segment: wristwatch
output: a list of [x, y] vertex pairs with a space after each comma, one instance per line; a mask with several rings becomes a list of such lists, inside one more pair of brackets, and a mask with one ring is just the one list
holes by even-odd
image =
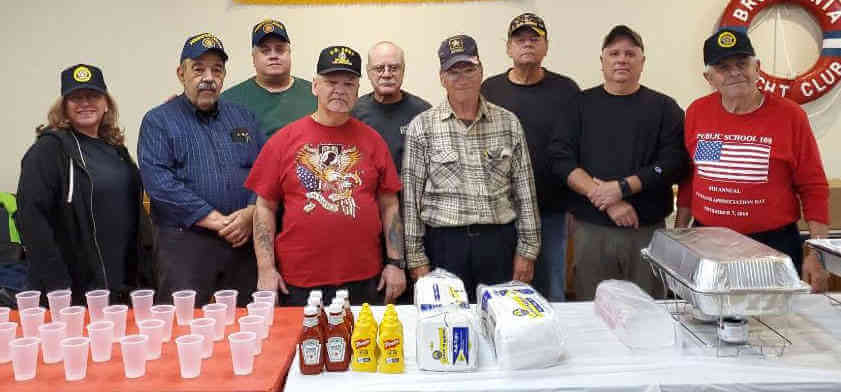
[[406, 268], [406, 260], [404, 259], [395, 259], [388, 257], [387, 256], [384, 260], [385, 264], [389, 264], [401, 269], [405, 270]]
[[621, 191], [622, 197], [623, 199], [626, 198], [632, 194], [632, 191], [630, 186], [625, 177], [618, 179], [618, 183]]

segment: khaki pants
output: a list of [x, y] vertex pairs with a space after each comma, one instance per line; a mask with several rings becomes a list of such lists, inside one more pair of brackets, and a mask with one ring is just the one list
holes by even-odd
[[664, 223], [641, 227], [637, 229], [602, 226], [576, 220], [573, 237], [574, 245], [574, 286], [577, 300], [593, 300], [597, 284], [604, 280], [613, 279], [633, 281], [656, 299], [662, 299], [665, 294], [662, 282], [652, 274], [651, 268], [647, 262], [641, 260], [640, 250], [647, 247], [655, 230], [664, 227]]

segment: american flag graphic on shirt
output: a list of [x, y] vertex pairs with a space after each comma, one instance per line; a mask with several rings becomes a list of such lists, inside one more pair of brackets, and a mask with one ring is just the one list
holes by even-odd
[[699, 141], [694, 152], [694, 162], [697, 174], [708, 179], [720, 181], [746, 183], [764, 183], [768, 181], [769, 160], [771, 147], [767, 145], [718, 141]]

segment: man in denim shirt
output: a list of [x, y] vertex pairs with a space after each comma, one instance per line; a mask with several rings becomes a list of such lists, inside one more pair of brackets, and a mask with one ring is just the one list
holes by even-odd
[[225, 64], [228, 58], [220, 40], [211, 34], [203, 33], [186, 39], [176, 76], [184, 87], [184, 93], [150, 111], [143, 118], [138, 144], [138, 156], [142, 179], [151, 200], [152, 216], [158, 226], [158, 254], [160, 269], [158, 280], [158, 301], [169, 302], [171, 293], [183, 289], [197, 290], [196, 305], [208, 303], [215, 289], [232, 288], [239, 290], [238, 302], [241, 307], [249, 302], [250, 294], [256, 287], [256, 265], [251, 240], [254, 194], [242, 186], [265, 138], [258, 130], [256, 117], [244, 108], [218, 99], [226, 73]]

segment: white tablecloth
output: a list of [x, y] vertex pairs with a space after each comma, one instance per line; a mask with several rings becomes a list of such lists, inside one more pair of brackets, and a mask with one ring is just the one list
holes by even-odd
[[[567, 357], [562, 364], [544, 369], [504, 371], [497, 368], [486, 341], [481, 343], [479, 371], [470, 373], [439, 373], [418, 370], [415, 361], [415, 326], [417, 314], [414, 306], [398, 306], [398, 314], [404, 325], [405, 339], [409, 342], [405, 349], [407, 369], [404, 374], [361, 373], [352, 371], [311, 376], [301, 375], [296, 357], [288, 374], [285, 390], [314, 392], [339, 391], [519, 391], [689, 391], [841, 391], [841, 307], [833, 306], [823, 295], [801, 295], [794, 299], [795, 312], [788, 317], [786, 335], [792, 342], [780, 357], [741, 356], [736, 358], [717, 358], [714, 350], [679, 349], [649, 352], [633, 352], [621, 343], [595, 314], [592, 302], [562, 303], [552, 304], [558, 313], [566, 336]], [[380, 320], [384, 307], [374, 307], [375, 316]]]

